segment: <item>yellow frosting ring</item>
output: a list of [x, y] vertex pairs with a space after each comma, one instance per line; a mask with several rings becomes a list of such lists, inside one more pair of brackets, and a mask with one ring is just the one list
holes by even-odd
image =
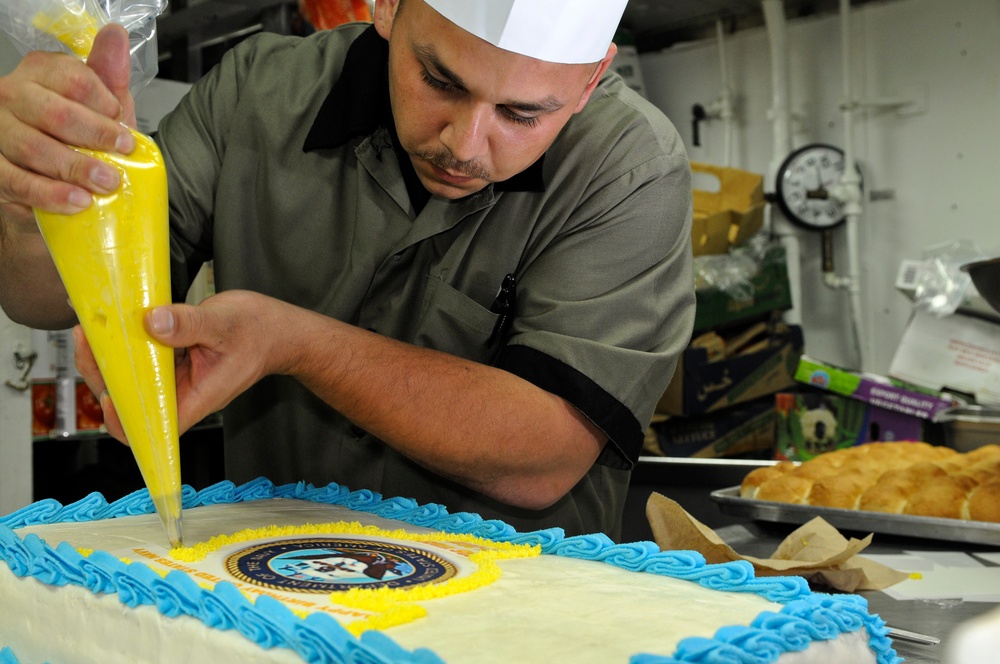
[[426, 608], [415, 603], [467, 592], [491, 584], [502, 575], [497, 560], [531, 557], [541, 555], [541, 547], [536, 545], [522, 545], [494, 541], [470, 535], [439, 532], [421, 534], [409, 533], [403, 530], [386, 530], [353, 522], [340, 521], [323, 524], [308, 524], [297, 526], [270, 526], [254, 529], [246, 529], [230, 535], [219, 535], [193, 546], [172, 548], [169, 556], [180, 562], [196, 563], [222, 547], [253, 541], [297, 535], [319, 535], [328, 534], [363, 536], [418, 542], [444, 542], [470, 544], [485, 548], [468, 556], [468, 560], [476, 565], [476, 569], [467, 575], [440, 582], [408, 588], [359, 588], [331, 593], [331, 600], [338, 605], [370, 612], [372, 616], [349, 623], [343, 627], [356, 636], [370, 629], [380, 630], [413, 621], [426, 615]]

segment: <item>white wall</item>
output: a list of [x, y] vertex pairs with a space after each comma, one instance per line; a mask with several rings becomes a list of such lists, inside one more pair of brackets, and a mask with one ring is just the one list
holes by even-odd
[[[31, 336], [28, 329], [13, 323], [0, 310], [0, 516], [31, 503], [32, 497], [31, 456], [32, 452], [31, 431], [31, 409], [30, 392], [20, 392], [9, 387], [5, 383], [9, 381], [17, 384], [23, 373], [14, 366], [14, 349], [19, 348], [26, 352], [31, 350]], [[14, 68], [20, 56], [4, 35], [0, 34], [0, 75], [5, 74]]]
[[23, 369], [15, 365], [15, 351], [27, 356], [31, 349], [31, 335], [28, 329], [13, 323], [0, 310], [0, 516], [27, 505], [32, 499], [32, 477], [31, 399], [30, 390], [21, 391], [10, 386], [6, 383], [18, 386], [22, 384], [25, 373]]
[[[855, 8], [852, 23], [856, 97], [867, 99], [907, 96], [920, 103], [906, 112], [870, 111], [857, 117], [854, 147], [865, 174], [867, 191], [893, 191], [894, 199], [867, 203], [861, 230], [864, 329], [870, 351], [863, 369], [885, 374], [912, 310], [909, 301], [893, 287], [901, 259], [920, 258], [925, 247], [955, 239], [977, 239], [985, 252], [1000, 250], [996, 219], [1000, 212], [1000, 3], [996, 0], [897, 0]], [[811, 142], [828, 142], [843, 147], [843, 126], [839, 106], [842, 96], [839, 17], [831, 16], [792, 22], [789, 26], [791, 108], [800, 118], [794, 126], [793, 148]], [[720, 164], [724, 158], [722, 125], [717, 121], [702, 125], [702, 147], [690, 146], [692, 104], [713, 102], [721, 93], [718, 47], [714, 40], [642, 55], [641, 61], [648, 97], [673, 119], [688, 143], [691, 159]], [[767, 32], [762, 28], [733, 34], [726, 41], [731, 88], [736, 96], [739, 119], [732, 165], [766, 175], [772, 156], [773, 135], [768, 114], [772, 104], [771, 66]], [[801, 311], [808, 353], [833, 363], [852, 367], [855, 356], [851, 337], [847, 294], [828, 290], [821, 282], [820, 236], [798, 230], [802, 245], [803, 305]], [[835, 232], [839, 273], [847, 270], [843, 228]]]

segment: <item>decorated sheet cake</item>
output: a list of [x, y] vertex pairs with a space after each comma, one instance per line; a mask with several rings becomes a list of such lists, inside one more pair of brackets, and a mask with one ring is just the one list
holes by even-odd
[[186, 546], [171, 549], [145, 489], [109, 505], [98, 493], [70, 506], [43, 500], [0, 520], [0, 662], [240, 662], [547, 662], [571, 657], [573, 662], [898, 662], [883, 624], [860, 597], [816, 594], [798, 577], [755, 578], [750, 564], [708, 565], [697, 552], [660, 552], [654, 543], [615, 544], [603, 535], [565, 537], [560, 529], [521, 533], [506, 524], [401, 498], [385, 499], [370, 492], [301, 484], [277, 486], [263, 479], [238, 487], [226, 482], [198, 491], [184, 487]]

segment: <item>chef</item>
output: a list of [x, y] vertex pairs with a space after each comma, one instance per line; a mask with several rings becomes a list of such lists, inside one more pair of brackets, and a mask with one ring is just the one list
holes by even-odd
[[[303, 38], [260, 34], [234, 47], [160, 124], [157, 135], [169, 175], [173, 291], [180, 302], [201, 265], [213, 259], [217, 294], [196, 307], [179, 304], [150, 310], [144, 323], [152, 336], [177, 349], [178, 409], [182, 430], [222, 410], [227, 478], [239, 483], [263, 475], [277, 482], [334, 482], [501, 519], [522, 530], [559, 526], [569, 533], [619, 532], [627, 485], [649, 421], [692, 329], [690, 174], [685, 150], [672, 124], [609, 69], [617, 49], [612, 40], [627, 0], [376, 0], [373, 24], [352, 24]], [[86, 65], [67, 55], [32, 53], [0, 85], [0, 304], [13, 320], [39, 328], [69, 327], [76, 321], [35, 225], [31, 207], [71, 214], [118, 185], [117, 172], [65, 145], [129, 153], [134, 141], [122, 125], [134, 123], [126, 34], [112, 25], [100, 31]], [[97, 395], [105, 389], [83, 334], [76, 330], [78, 366]], [[102, 394], [108, 430], [123, 438], [111, 399]]]

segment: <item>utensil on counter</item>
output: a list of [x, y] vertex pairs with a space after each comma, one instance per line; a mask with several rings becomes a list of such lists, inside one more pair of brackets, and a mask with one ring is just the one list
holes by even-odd
[[894, 628], [890, 626], [888, 629], [888, 634], [893, 640], [904, 641], [922, 645], [939, 645], [941, 641], [939, 638], [905, 630]]

